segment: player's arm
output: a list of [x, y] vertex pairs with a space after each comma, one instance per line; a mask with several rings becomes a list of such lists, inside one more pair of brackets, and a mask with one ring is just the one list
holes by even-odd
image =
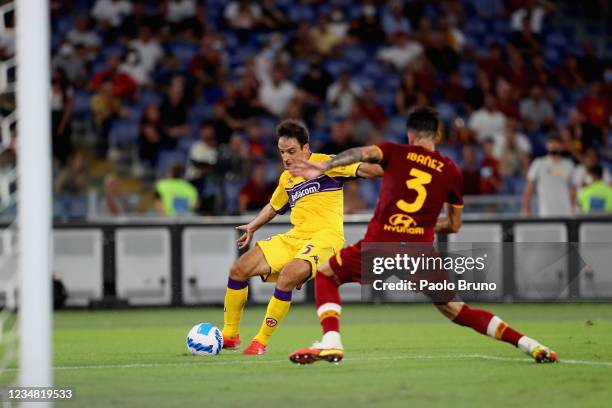
[[438, 218], [435, 228], [435, 232], [438, 233], [448, 234], [449, 233], [457, 233], [462, 225], [462, 214], [463, 208], [460, 206], [455, 206], [445, 202], [444, 206], [446, 215]]
[[356, 173], [357, 177], [367, 179], [379, 178], [383, 176], [384, 172], [383, 168], [379, 164], [367, 163], [361, 163], [358, 168]]
[[329, 160], [321, 163], [303, 160], [293, 164], [289, 170], [293, 176], [301, 176], [307, 179], [312, 179], [334, 168], [351, 165], [358, 162], [371, 163], [379, 163], [382, 159], [382, 152], [380, 148], [374, 145], [352, 148], [340, 153]]
[[271, 204], [267, 204], [267, 205], [263, 207], [253, 220], [246, 224], [235, 228], [243, 233], [237, 241], [238, 246], [239, 250], [248, 246], [255, 232], [264, 225], [270, 221], [276, 216], [277, 212], [272, 206]]

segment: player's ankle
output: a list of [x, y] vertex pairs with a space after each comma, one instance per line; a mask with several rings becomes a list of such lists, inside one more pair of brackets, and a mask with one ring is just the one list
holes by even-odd
[[340, 332], [334, 331], [329, 331], [324, 333], [321, 343], [322, 344], [327, 348], [343, 349]]

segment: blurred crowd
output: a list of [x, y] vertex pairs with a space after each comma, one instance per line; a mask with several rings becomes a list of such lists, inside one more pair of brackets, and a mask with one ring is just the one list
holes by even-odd
[[[416, 105], [428, 104], [437, 108], [445, 125], [440, 150], [458, 162], [463, 170], [466, 195], [520, 195], [535, 187], [537, 170], [528, 171], [535, 157], [550, 155], [551, 149], [569, 163], [568, 190], [577, 191], [593, 182], [598, 165], [604, 181], [608, 182], [611, 159], [612, 71], [612, 42], [609, 3], [603, 0], [586, 3], [527, 0], [334, 0], [194, 1], [52, 0], [52, 76], [51, 93], [55, 187], [60, 215], [80, 215], [85, 209], [84, 195], [94, 184], [100, 191], [101, 210], [113, 214], [141, 211], [164, 213], [237, 214], [257, 210], [267, 202], [281, 169], [276, 155], [275, 124], [283, 118], [302, 118], [310, 129], [312, 151], [334, 154], [347, 148], [387, 140], [405, 142], [405, 115]], [[359, 212], [373, 207], [377, 199], [378, 182], [347, 183], [346, 212]], [[152, 201], [126, 195], [122, 180], [128, 176], [155, 192]], [[14, 55], [14, 40], [5, 34], [0, 42], [0, 58], [5, 61]], [[87, 181], [88, 169], [103, 161], [111, 163], [100, 180]], [[164, 196], [171, 189], [189, 189], [188, 199], [175, 205]], [[592, 20], [592, 33], [578, 28]], [[594, 44], [592, 38], [604, 36], [603, 42]], [[2, 116], [9, 114], [3, 100]]]

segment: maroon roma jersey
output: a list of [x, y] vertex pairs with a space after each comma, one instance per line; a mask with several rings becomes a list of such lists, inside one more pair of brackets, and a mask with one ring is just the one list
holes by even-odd
[[463, 186], [462, 173], [453, 161], [437, 152], [413, 145], [403, 145], [387, 142], [377, 145], [382, 153], [382, 159], [380, 163], [384, 170], [381, 190], [376, 208], [364, 238], [364, 242], [433, 242], [435, 224], [445, 202], [458, 207], [463, 207], [462, 190]]

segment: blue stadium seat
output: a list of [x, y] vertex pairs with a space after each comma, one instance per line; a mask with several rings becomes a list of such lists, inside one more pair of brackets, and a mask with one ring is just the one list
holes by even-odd
[[140, 99], [141, 103], [145, 106], [151, 104], [159, 104], [161, 103], [163, 98], [159, 92], [151, 88], [143, 88], [141, 91], [140, 95]]
[[447, 125], [451, 123], [455, 117], [457, 113], [455, 106], [453, 104], [443, 101], [437, 102], [436, 108], [439, 114], [441, 120]]
[[474, 18], [468, 20], [465, 25], [466, 31], [466, 33], [473, 34], [483, 34], [487, 33], [487, 29], [486, 25], [483, 20], [482, 20], [478, 18]]
[[188, 156], [183, 150], [179, 149], [175, 149], [173, 150], [162, 150], [159, 155], [157, 166], [157, 170], [158, 176], [162, 177], [166, 175], [169, 168], [174, 164], [180, 164], [185, 167], [187, 160]]
[[124, 108], [130, 121], [139, 122], [143, 111], [143, 106], [141, 105], [136, 105], [132, 104], [130, 105], [125, 105]]
[[376, 60], [370, 59], [363, 67], [361, 72], [364, 74], [377, 81], [389, 78], [388, 72], [387, 73], [383, 64]]
[[112, 124], [109, 136], [110, 140], [110, 144], [115, 147], [120, 146], [132, 144], [136, 143], [138, 139], [139, 129], [139, 125], [137, 121], [131, 120], [121, 119], [116, 121]]
[[102, 48], [101, 53], [102, 57], [105, 61], [112, 56], [120, 57], [126, 49], [121, 44], [117, 43], [114, 44], [111, 44], [106, 46]]
[[381, 104], [387, 113], [388, 114], [394, 112], [395, 100], [395, 92], [391, 90], [387, 90], [381, 89], [383, 90], [378, 91], [376, 97], [377, 101]]
[[91, 108], [90, 104], [91, 100], [91, 93], [81, 90], [75, 90], [73, 97], [73, 109], [72, 113], [73, 117], [79, 118], [83, 118], [91, 113]]
[[334, 77], [338, 77], [341, 72], [346, 69], [350, 68], [346, 62], [342, 60], [327, 60], [324, 64], [325, 69]]
[[357, 46], [349, 46], [343, 48], [343, 54], [347, 61], [353, 65], [357, 65], [358, 66], [364, 63], [368, 60], [369, 56], [367, 52], [363, 47]]
[[180, 62], [185, 65], [189, 63], [197, 52], [198, 50], [198, 46], [194, 44], [183, 42], [174, 42], [167, 45], [166, 51], [171, 54], [177, 57]]
[[389, 125], [388, 129], [391, 134], [396, 135], [404, 135], [406, 132], [406, 121], [404, 117], [400, 116], [395, 116], [389, 119]]

